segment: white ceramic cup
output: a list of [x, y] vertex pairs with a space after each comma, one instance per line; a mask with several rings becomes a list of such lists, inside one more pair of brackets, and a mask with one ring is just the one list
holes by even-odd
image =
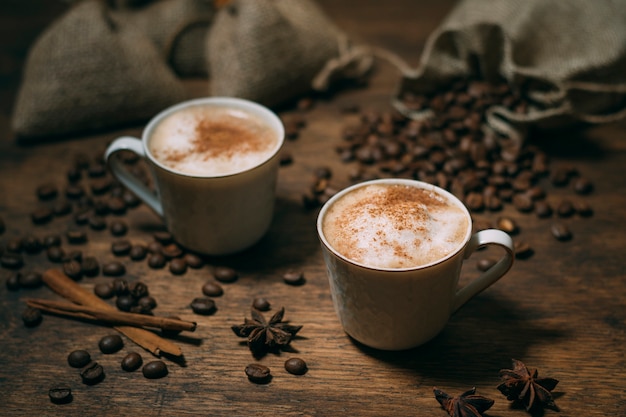
[[[338, 193], [323, 206], [317, 219], [317, 229], [327, 270], [333, 303], [337, 314], [346, 333], [358, 342], [374, 348], [385, 350], [403, 350], [419, 346], [436, 336], [444, 327], [452, 314], [473, 297], [500, 279], [511, 267], [514, 260], [514, 249], [511, 237], [502, 231], [493, 229], [483, 230], [473, 234], [471, 216], [465, 207], [456, 197], [439, 187], [418, 181], [402, 179], [384, 179], [363, 182], [347, 188]], [[467, 218], [467, 230], [457, 249], [443, 258], [422, 266], [405, 268], [389, 268], [373, 267], [356, 262], [343, 255], [330, 245], [323, 230], [323, 220], [330, 207], [347, 194], [357, 189], [372, 184], [400, 184], [432, 190], [447, 198], [449, 202], [461, 208]], [[457, 288], [462, 262], [479, 248], [490, 244], [502, 247], [505, 253], [495, 265], [461, 288]]]
[[[241, 251], [253, 245], [267, 232], [272, 221], [279, 164], [279, 152], [284, 140], [284, 128], [278, 116], [267, 108], [256, 103], [241, 99], [224, 97], [211, 97], [187, 101], [168, 108], [154, 117], [144, 129], [141, 139], [127, 136], [116, 139], [106, 150], [105, 157], [115, 177], [154, 211], [163, 218], [168, 229], [179, 243], [190, 250], [209, 255], [225, 255]], [[154, 129], [165, 117], [189, 107], [197, 105], [232, 108], [251, 113], [268, 125], [276, 135], [277, 144], [272, 154], [252, 168], [231, 174], [208, 176], [187, 174], [168, 167], [155, 158], [149, 146]], [[147, 187], [127, 170], [122, 162], [112, 155], [121, 150], [130, 150], [145, 159], [153, 174], [156, 192]]]

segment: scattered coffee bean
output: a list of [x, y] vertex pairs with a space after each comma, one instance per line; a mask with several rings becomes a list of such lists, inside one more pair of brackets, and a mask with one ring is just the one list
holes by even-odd
[[51, 221], [54, 215], [52, 209], [46, 207], [42, 207], [37, 209], [31, 213], [31, 219], [34, 224], [39, 225], [45, 224]]
[[6, 281], [6, 285], [7, 289], [11, 291], [15, 291], [19, 290], [20, 286], [20, 278], [21, 274], [19, 272], [17, 273], [10, 274]]
[[530, 245], [526, 242], [522, 241], [515, 241], [514, 244], [514, 249], [515, 257], [518, 259], [526, 259], [532, 256], [534, 252], [534, 251]]
[[77, 199], [83, 196], [85, 192], [83, 188], [78, 184], [71, 184], [66, 187], [65, 193], [66, 197], [70, 198], [71, 199]]
[[125, 295], [120, 295], [116, 297], [115, 303], [117, 308], [121, 311], [127, 312], [131, 312], [136, 305], [136, 300], [129, 294], [123, 294]]
[[308, 370], [306, 362], [300, 358], [290, 358], [284, 363], [285, 370], [291, 374], [296, 375], [304, 375]]
[[92, 256], [87, 256], [89, 257], [85, 257], [81, 263], [81, 268], [84, 275], [88, 277], [94, 277], [98, 275], [100, 271], [100, 267], [99, 263], [96, 258]]
[[4, 252], [0, 258], [0, 265], [6, 268], [11, 269], [18, 269], [22, 267], [24, 263], [22, 255], [18, 253], [10, 252]]
[[173, 242], [173, 237], [170, 232], [165, 231], [162, 231], [158, 232], [154, 232], [153, 236], [155, 240], [163, 245], [167, 245]]
[[70, 278], [74, 280], [80, 280], [83, 274], [81, 264], [75, 260], [71, 260], [64, 262], [63, 267], [63, 272]]
[[115, 334], [111, 334], [113, 335], [108, 335], [101, 338], [98, 345], [102, 353], [109, 354], [117, 352], [123, 348], [124, 344], [123, 340], [120, 335]]
[[70, 244], [79, 244], [86, 243], [88, 239], [87, 240], [87, 235], [84, 231], [80, 230], [73, 229], [67, 231], [66, 234], [67, 239]]
[[56, 185], [52, 183], [48, 183], [40, 185], [36, 188], [36, 193], [37, 197], [41, 200], [50, 200], [55, 198], [58, 194], [58, 189]]
[[79, 212], [75, 213], [74, 217], [74, 221], [76, 225], [84, 225], [88, 224], [91, 216], [92, 216], [90, 208], [86, 207], [82, 208]]
[[46, 254], [49, 261], [57, 263], [62, 261], [65, 255], [64, 251], [61, 247], [57, 246], [52, 246], [47, 249]]
[[129, 255], [130, 259], [135, 260], [133, 261], [138, 261], [142, 260], [146, 258], [148, 252], [146, 246], [145, 246], [141, 244], [135, 244], [130, 247]]
[[108, 178], [97, 178], [99, 179], [95, 179], [90, 182], [90, 188], [94, 196], [95, 195], [101, 195], [105, 193], [110, 189], [112, 184], [110, 179]]
[[98, 231], [106, 229], [107, 225], [106, 220], [102, 217], [98, 215], [91, 215], [88, 220], [89, 225], [92, 230], [94, 230]]
[[40, 324], [43, 318], [41, 310], [29, 306], [24, 309], [22, 313], [22, 318], [23, 322], [26, 327], [34, 327]]
[[114, 262], [109, 262], [103, 265], [102, 270], [103, 274], [106, 276], [120, 276], [125, 274], [126, 270], [126, 269], [123, 263], [112, 261]]
[[129, 291], [132, 296], [136, 299], [140, 299], [141, 298], [149, 295], [149, 291], [148, 287], [145, 283], [138, 281], [129, 285]]
[[113, 214], [118, 215], [122, 215], [126, 213], [126, 204], [122, 198], [120, 197], [110, 197], [107, 202], [107, 204], [109, 211]]
[[54, 213], [55, 216], [60, 217], [68, 214], [71, 213], [72, 209], [72, 205], [66, 200], [62, 200], [55, 204], [53, 208], [52, 209]]
[[570, 200], [566, 199], [562, 199], [557, 208], [557, 212], [558, 216], [564, 218], [569, 217], [575, 214], [575, 209], [573, 204]]
[[67, 171], [66, 176], [69, 182], [72, 183], [78, 182], [81, 179], [82, 175], [80, 169], [79, 169], [75, 167], [71, 168]]
[[125, 371], [132, 372], [140, 368], [143, 364], [143, 360], [140, 354], [135, 352], [131, 352], [124, 357], [121, 362], [121, 368]]
[[109, 229], [112, 235], [117, 236], [122, 236], [126, 234], [128, 230], [128, 226], [123, 221], [117, 220], [115, 220], [110, 223]]
[[112, 298], [115, 294], [114, 286], [109, 283], [99, 283], [94, 286], [94, 293], [99, 297], [103, 299], [108, 299]]
[[513, 204], [518, 211], [523, 212], [529, 212], [533, 210], [534, 206], [534, 201], [530, 197], [525, 194], [517, 194], [513, 196]]
[[125, 256], [129, 254], [131, 249], [132, 245], [130, 241], [125, 239], [121, 239], [114, 241], [111, 245], [111, 249], [112, 253], [116, 256]]
[[145, 378], [152, 379], [156, 379], [165, 377], [168, 373], [168, 369], [166, 365], [163, 361], [157, 360], [149, 362], [143, 366], [142, 371]]
[[27, 272], [19, 275], [19, 284], [21, 288], [25, 288], [32, 289], [41, 287], [43, 284], [42, 274], [35, 271], [30, 271], [32, 272]]
[[92, 362], [86, 366], [81, 370], [80, 375], [84, 384], [89, 385], [93, 385], [98, 383], [102, 381], [105, 377], [104, 368], [96, 362]]
[[557, 240], [562, 241], [567, 241], [571, 239], [572, 238], [572, 234], [570, 230], [565, 224], [561, 223], [553, 223], [551, 226], [551, 232], [552, 234]]
[[130, 293], [130, 288], [128, 282], [123, 278], [115, 278], [112, 282], [111, 284], [114, 290], [115, 294], [115, 295], [119, 296], [126, 295]]
[[21, 247], [25, 253], [32, 254], [38, 254], [43, 249], [43, 245], [41, 241], [38, 237], [34, 236], [27, 236], [22, 239]]
[[61, 244], [61, 238], [60, 236], [55, 234], [56, 235], [47, 235], [43, 238], [42, 243], [42, 244], [45, 248], [49, 248], [62, 245]]
[[146, 295], [137, 299], [137, 305], [139, 308], [140, 312], [147, 313], [151, 312], [151, 311], [157, 307], [157, 304], [156, 299], [148, 295]]
[[184, 259], [185, 258], [175, 258], [170, 261], [169, 268], [170, 272], [175, 275], [180, 275], [184, 274], [187, 270], [187, 265]]
[[497, 228], [507, 233], [512, 235], [516, 234], [519, 230], [518, 226], [514, 219], [513, 219], [509, 217], [502, 217], [497, 220], [496, 225]]
[[165, 256], [161, 253], [160, 252], [158, 253], [152, 253], [148, 258], [148, 265], [150, 268], [157, 269], [163, 268], [166, 264], [166, 260]]
[[260, 311], [269, 311], [271, 307], [270, 303], [267, 299], [259, 297], [260, 298], [255, 298], [252, 303], [253, 308], [254, 308]]
[[153, 241], [149, 243], [147, 248], [149, 253], [162, 253], [163, 249], [163, 245], [160, 243], [156, 241]]
[[480, 259], [477, 263], [477, 269], [484, 272], [488, 270], [495, 265], [497, 261], [495, 259], [489, 258], [482, 258], [484, 259]]
[[593, 210], [589, 204], [587, 202], [579, 200], [573, 203], [576, 212], [579, 216], [584, 217], [589, 217], [593, 215]]
[[535, 204], [535, 209], [534, 207], [535, 213], [536, 215], [541, 218], [547, 218], [552, 216], [553, 212], [553, 210], [550, 204], [546, 201], [537, 201]]
[[83, 368], [91, 362], [91, 357], [89, 352], [85, 350], [74, 350], [69, 354], [67, 359], [68, 363], [71, 367], [78, 368]]
[[82, 251], [78, 250], [73, 250], [63, 256], [63, 262], [71, 261], [73, 260], [78, 262], [82, 262]]
[[87, 169], [87, 172], [90, 178], [98, 178], [104, 176], [106, 173], [106, 166], [101, 162], [94, 162], [89, 165]]
[[219, 281], [225, 283], [230, 283], [236, 281], [238, 278], [238, 272], [234, 269], [229, 267], [225, 267], [216, 267], [214, 271], [214, 277]]
[[223, 288], [216, 282], [212, 280], [211, 281], [207, 281], [202, 287], [202, 293], [207, 296], [211, 297], [215, 297], [223, 295]]
[[183, 251], [182, 250], [178, 245], [174, 243], [170, 243], [162, 248], [162, 254], [168, 259], [178, 258], [179, 257], [183, 255]]
[[127, 207], [132, 208], [137, 207], [141, 202], [141, 200], [134, 194], [128, 190], [125, 190], [122, 196], [122, 198], [125, 203]]
[[593, 189], [593, 186], [591, 182], [587, 179], [582, 177], [579, 177], [574, 180], [573, 184], [573, 188], [576, 193], [582, 195], [591, 193]]
[[5, 248], [7, 252], [17, 253], [21, 253], [23, 249], [22, 246], [22, 239], [16, 238], [8, 241]]
[[201, 268], [204, 264], [204, 262], [201, 257], [195, 254], [190, 253], [186, 253], [183, 257], [186, 263], [190, 268], [197, 269]]
[[52, 403], [57, 404], [66, 404], [71, 402], [73, 398], [72, 392], [70, 387], [66, 385], [58, 385], [49, 389], [48, 395]]
[[290, 270], [283, 274], [283, 281], [288, 284], [291, 285], [301, 285], [305, 283], [304, 273], [298, 271]]
[[266, 366], [257, 363], [253, 363], [248, 365], [245, 369], [245, 373], [250, 381], [254, 383], [260, 384], [264, 384], [270, 382], [271, 378], [271, 373], [270, 369]]
[[195, 314], [204, 315], [209, 315], [213, 314], [216, 310], [216, 305], [214, 300], [210, 298], [206, 297], [199, 297], [192, 300], [190, 306]]

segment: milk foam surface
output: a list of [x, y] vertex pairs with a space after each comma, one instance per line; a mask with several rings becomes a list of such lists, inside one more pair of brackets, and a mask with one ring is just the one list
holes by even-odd
[[338, 252], [349, 259], [370, 267], [391, 268], [405, 268], [425, 265], [443, 258], [458, 249], [463, 244], [469, 223], [466, 213], [459, 207], [435, 191], [405, 185], [391, 184], [372, 184], [354, 190], [343, 196], [330, 206], [324, 217], [322, 226], [324, 235], [329, 244]]
[[172, 169], [189, 175], [208, 176], [222, 176], [244, 171], [263, 163], [275, 153], [279, 144], [277, 133], [258, 116], [240, 109], [205, 105], [195, 105], [183, 109], [167, 116], [153, 129], [149, 144], [150, 152], [160, 163]]

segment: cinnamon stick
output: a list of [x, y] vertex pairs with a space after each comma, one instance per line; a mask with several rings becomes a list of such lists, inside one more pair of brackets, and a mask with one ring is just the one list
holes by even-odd
[[196, 323], [170, 318], [131, 313], [91, 307], [65, 302], [41, 299], [28, 298], [24, 301], [30, 306], [39, 309], [43, 311], [61, 315], [71, 316], [100, 321], [111, 324], [121, 324], [139, 327], [151, 327], [164, 330], [183, 331], [194, 331], [196, 328]]
[[[78, 304], [85, 306], [89, 306], [111, 311], [116, 309], [95, 295], [85, 290], [74, 281], [69, 278], [59, 269], [49, 269], [43, 273], [43, 281], [55, 292], [65, 298]], [[123, 325], [125, 326], [115, 326], [114, 329], [123, 334], [131, 340], [148, 351], [158, 356], [163, 352], [175, 356], [182, 356], [182, 351], [178, 345], [146, 329]]]

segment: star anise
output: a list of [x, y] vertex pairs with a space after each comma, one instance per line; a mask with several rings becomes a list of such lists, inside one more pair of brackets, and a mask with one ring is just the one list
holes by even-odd
[[551, 391], [555, 388], [559, 381], [552, 378], [538, 378], [538, 373], [537, 369], [530, 370], [519, 360], [512, 359], [513, 369], [503, 369], [499, 371], [503, 382], [496, 388], [508, 399], [523, 404], [528, 412], [535, 408], [549, 408], [559, 412], [559, 410], [552, 397]]
[[442, 408], [446, 410], [451, 417], [482, 417], [482, 413], [489, 409], [494, 403], [494, 401], [485, 397], [475, 394], [476, 389], [473, 388], [456, 397], [453, 397], [435, 387], [433, 390], [436, 400], [441, 404]]
[[284, 347], [290, 343], [292, 339], [302, 327], [291, 325], [283, 321], [284, 311], [284, 306], [271, 317], [268, 322], [260, 312], [252, 307], [251, 312], [252, 319], [245, 318], [243, 325], [232, 326], [232, 329], [237, 336], [247, 338], [247, 343], [250, 349], [255, 356], [259, 356], [265, 354], [271, 349]]

